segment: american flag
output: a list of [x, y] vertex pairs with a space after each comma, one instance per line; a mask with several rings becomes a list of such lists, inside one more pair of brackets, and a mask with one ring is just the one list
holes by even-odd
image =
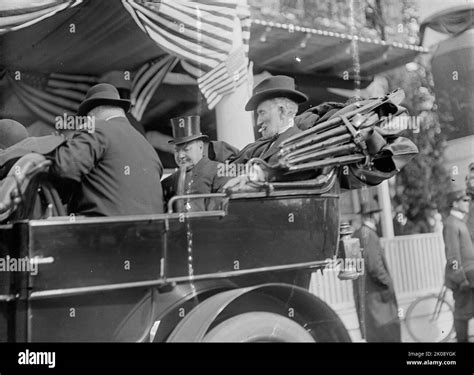
[[[198, 2], [185, 0], [156, 0], [152, 1], [138, 0], [122, 0], [123, 4], [141, 28], [161, 47], [171, 54], [180, 58], [182, 67], [192, 76], [199, 79], [198, 83], [200, 88], [207, 100], [209, 108], [213, 108], [223, 96], [233, 91], [237, 86], [245, 81], [247, 76], [248, 50], [250, 34], [250, 13], [246, 0], [202, 0]], [[240, 22], [242, 30], [242, 47], [244, 54], [242, 60], [240, 47], [235, 55], [230, 52], [236, 48], [234, 44], [235, 22], [236, 16]]]
[[[47, 124], [53, 125], [57, 116], [63, 116], [63, 114], [75, 115], [89, 88], [102, 81], [101, 77], [90, 75], [69, 74], [26, 72], [19, 72], [7, 71], [8, 80], [16, 95], [30, 111]], [[175, 65], [178, 59], [173, 56], [166, 55], [156, 60], [145, 63], [133, 76], [131, 88], [131, 97], [132, 107], [131, 112], [137, 120], [141, 120], [143, 114], [149, 102], [166, 75]]]
[[56, 116], [62, 116], [64, 113], [74, 115], [90, 87], [97, 83], [97, 77], [88, 75], [66, 74], [56, 74], [58, 73], [45, 74], [33, 72], [21, 72], [21, 73], [9, 71], [7, 75], [10, 84], [17, 96], [29, 110], [46, 123], [54, 125]]
[[224, 96], [233, 91], [247, 79], [247, 66], [248, 60], [245, 56], [243, 46], [229, 55], [228, 59], [224, 62], [221, 63], [212, 70], [198, 79], [198, 83], [201, 91], [205, 97], [207, 101], [209, 109], [214, 108]]

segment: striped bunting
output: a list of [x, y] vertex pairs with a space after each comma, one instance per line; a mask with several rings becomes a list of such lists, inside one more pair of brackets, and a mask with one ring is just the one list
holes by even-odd
[[146, 63], [137, 72], [132, 82], [132, 88], [131, 97], [132, 107], [131, 112], [136, 119], [140, 121], [147, 106], [154, 94], [156, 90], [162, 82], [167, 73], [172, 70], [178, 61], [176, 57], [167, 55], [157, 61]]
[[[248, 55], [250, 34], [250, 11], [246, 0], [202, 0], [198, 1], [182, 0], [156, 0], [152, 1], [138, 0], [121, 0], [124, 6], [132, 16], [138, 25], [162, 48], [171, 54], [180, 58], [182, 67], [194, 78], [200, 77], [198, 81], [200, 88], [208, 103], [210, 109], [214, 108], [223, 96], [231, 92], [247, 78]], [[229, 55], [233, 48], [234, 28], [236, 16], [240, 21], [242, 31], [243, 57], [241, 49], [231, 57]]]
[[132, 15], [140, 27], [158, 44], [169, 53], [186, 60], [194, 66], [206, 72], [212, 69], [221, 62], [225, 60], [232, 47], [232, 40], [233, 30], [232, 26], [235, 11], [226, 7], [207, 5], [208, 2], [197, 2], [178, 0], [158, 0], [154, 1], [132, 0], [122, 0], [125, 7]]
[[41, 1], [42, 5], [31, 5], [31, 1], [23, 0], [17, 0], [13, 1], [6, 1], [2, 4], [0, 4], [0, 35], [8, 32], [17, 30], [34, 24], [54, 15], [59, 12], [69, 8], [75, 7], [83, 2], [83, 0], [47, 0]]

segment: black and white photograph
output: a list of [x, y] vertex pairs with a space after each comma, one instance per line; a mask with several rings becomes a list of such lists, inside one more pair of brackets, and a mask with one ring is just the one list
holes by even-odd
[[[240, 349], [256, 360], [262, 348], [262, 368], [286, 360], [286, 367], [359, 368], [454, 371], [474, 369], [474, 360], [469, 354], [474, 335], [474, 0], [0, 0], [0, 374], [21, 370], [61, 371], [89, 366], [160, 369], [160, 360], [184, 366], [186, 354], [224, 363], [229, 357], [237, 367]], [[299, 360], [282, 357], [284, 350], [297, 352]], [[257, 347], [234, 343], [269, 343]], [[344, 361], [346, 351], [358, 359]]]

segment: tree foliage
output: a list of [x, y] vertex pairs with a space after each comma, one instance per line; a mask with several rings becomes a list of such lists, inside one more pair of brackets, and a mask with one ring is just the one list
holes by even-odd
[[397, 192], [395, 199], [396, 204], [401, 204], [404, 208], [405, 214], [408, 220], [414, 223], [425, 220], [424, 211], [431, 203], [435, 203], [441, 211], [445, 210], [445, 197], [450, 188], [449, 174], [444, 167], [444, 151], [447, 145], [446, 140], [447, 129], [443, 128], [438, 115], [433, 86], [433, 81], [430, 69], [417, 62], [414, 62], [385, 74], [392, 89], [400, 86], [405, 92], [406, 96], [403, 105], [407, 108], [411, 117], [410, 128], [406, 130], [407, 136], [415, 142], [419, 149], [419, 155], [398, 174], [396, 182]]

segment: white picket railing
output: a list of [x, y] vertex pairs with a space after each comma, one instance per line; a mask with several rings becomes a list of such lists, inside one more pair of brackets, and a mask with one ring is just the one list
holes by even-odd
[[[394, 282], [400, 309], [406, 309], [410, 302], [418, 297], [431, 292], [438, 292], [443, 284], [445, 259], [442, 235], [436, 233], [399, 236], [392, 239], [381, 239], [385, 252], [390, 273]], [[338, 270], [324, 270], [323, 273], [319, 272], [314, 273], [311, 282], [310, 291], [325, 301], [337, 312], [352, 335], [358, 330], [358, 322], [355, 312], [352, 285], [352, 281], [344, 281], [338, 280]]]

